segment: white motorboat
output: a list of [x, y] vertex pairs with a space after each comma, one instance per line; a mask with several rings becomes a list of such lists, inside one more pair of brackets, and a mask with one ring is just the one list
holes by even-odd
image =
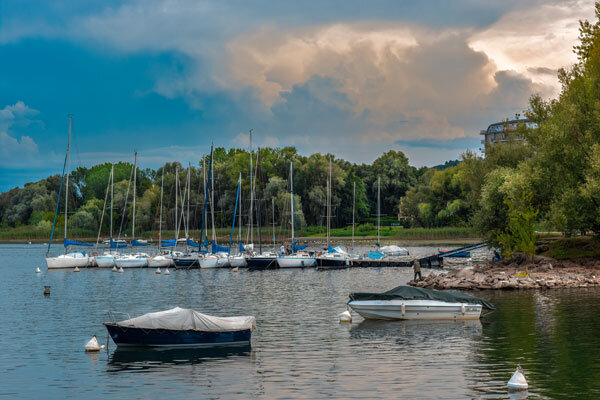
[[155, 255], [157, 256], [149, 257], [148, 260], [148, 267], [154, 268], [167, 267], [171, 266], [173, 261], [172, 259], [167, 257], [164, 255]]
[[90, 265], [90, 257], [84, 253], [80, 252], [75, 252], [56, 256], [58, 257], [47, 257], [46, 260], [48, 269], [54, 269], [82, 267], [86, 267]]
[[132, 254], [122, 255], [115, 257], [115, 265], [120, 268], [139, 268], [148, 267], [148, 258], [146, 254], [142, 253], [138, 254]]
[[301, 252], [287, 256], [281, 256], [276, 259], [280, 268], [297, 268], [312, 267], [316, 266], [316, 259], [309, 254], [304, 252]]
[[342, 269], [350, 267], [350, 259], [347, 253], [343, 252], [326, 252], [316, 257], [316, 261], [318, 269]]
[[94, 257], [96, 264], [99, 268], [111, 268], [115, 266], [115, 254], [108, 252], [106, 252], [101, 255], [98, 255]]
[[219, 259], [216, 255], [209, 254], [202, 257], [199, 260], [200, 268], [204, 269], [213, 268], [217, 268], [219, 267], [218, 263]]
[[494, 310], [492, 305], [481, 299], [457, 291], [447, 292], [407, 286], [400, 286], [389, 291], [382, 293], [351, 293], [348, 305], [365, 319], [400, 320], [462, 320], [479, 319], [483, 308]]

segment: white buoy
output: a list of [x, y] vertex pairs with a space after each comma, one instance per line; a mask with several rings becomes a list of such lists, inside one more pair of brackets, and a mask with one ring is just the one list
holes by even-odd
[[124, 271], [122, 267], [120, 267], [118, 271], [119, 273], [123, 273]]
[[528, 389], [528, 385], [520, 365], [518, 365], [517, 368], [507, 384], [509, 390], [524, 390]]
[[232, 269], [232, 272], [238, 272], [239, 271], [239, 267], [236, 267]]
[[35, 273], [41, 273], [41, 271], [39, 267], [37, 267], [35, 271]]
[[167, 267], [164, 273], [166, 275], [170, 275], [170, 271], [169, 271], [168, 267]]
[[77, 267], [75, 267], [73, 271], [74, 272], [80, 272], [80, 269]]
[[94, 335], [90, 341], [85, 345], [85, 351], [88, 352], [96, 352], [101, 350], [100, 346], [97, 340], [96, 335]]
[[160, 268], [157, 268], [155, 272], [157, 274], [161, 274], [161, 272]]
[[347, 310], [338, 315], [340, 324], [341, 323], [350, 322], [352, 322], [352, 318], [351, 313]]
[[117, 272], [118, 271], [116, 266], [113, 266], [112, 270], [113, 272]]

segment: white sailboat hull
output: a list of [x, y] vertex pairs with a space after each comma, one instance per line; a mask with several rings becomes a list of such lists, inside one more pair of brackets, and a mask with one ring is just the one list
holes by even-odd
[[168, 258], [162, 255], [152, 257], [148, 258], [148, 267], [156, 268], [167, 267], [171, 266], [173, 261], [171, 258]]
[[217, 262], [217, 266], [220, 268], [226, 268], [230, 266], [229, 258], [225, 256], [226, 257], [219, 257]]
[[81, 253], [69, 253], [69, 254], [46, 258], [47, 265], [48, 269], [59, 269], [81, 267], [85, 267], [89, 266], [90, 262], [90, 257]]
[[305, 257], [295, 256], [283, 256], [276, 258], [280, 268], [297, 268], [312, 267], [316, 266], [316, 259], [312, 257]]
[[103, 255], [94, 257], [96, 264], [99, 268], [111, 268], [116, 265], [115, 264], [115, 255], [105, 254]]
[[124, 256], [120, 257], [115, 257], [115, 265], [120, 268], [139, 268], [148, 267], [148, 258], [144, 256]]
[[437, 320], [441, 319], [450, 320], [462, 320], [479, 319], [481, 314], [482, 308], [481, 304], [452, 303], [430, 300], [365, 300], [363, 301], [352, 301], [347, 304], [365, 319], [400, 320]]
[[214, 256], [209, 256], [201, 258], [200, 258], [199, 262], [200, 266], [200, 268], [204, 269], [211, 268], [218, 268], [218, 258]]
[[230, 256], [229, 259], [230, 266], [235, 268], [236, 267], [242, 267], [242, 268], [247, 266], [246, 258], [242, 255], [237, 255], [239, 256]]

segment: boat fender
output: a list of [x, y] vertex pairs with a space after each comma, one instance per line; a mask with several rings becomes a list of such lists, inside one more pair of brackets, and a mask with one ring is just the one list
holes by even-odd
[[96, 335], [94, 335], [90, 341], [85, 345], [85, 352], [96, 352], [101, 350], [100, 346], [97, 340]]
[[120, 267], [118, 271], [119, 273], [123, 273], [124, 271], [122, 267]]
[[401, 312], [402, 316], [405, 316], [406, 312], [406, 307], [405, 303], [402, 303], [401, 306]]
[[463, 304], [461, 307], [461, 312], [464, 317], [466, 310], [466, 306]]
[[352, 318], [351, 313], [347, 310], [338, 315], [340, 324], [341, 323], [352, 322]]
[[35, 271], [35, 273], [41, 273], [41, 271], [39, 267], [37, 267]]
[[523, 373], [523, 371], [520, 365], [518, 365], [517, 368], [507, 384], [509, 390], [524, 390], [528, 389], [528, 384]]
[[167, 268], [164, 273], [166, 275], [170, 275], [170, 272], [168, 268]]
[[117, 268], [118, 267], [114, 266], [113, 265], [112, 272], [117, 272]]
[[74, 272], [80, 272], [80, 269], [77, 267], [75, 267], [73, 271]]
[[236, 268], [233, 268], [232, 272], [238, 272], [239, 271], [239, 267], [234, 267]]
[[161, 274], [161, 272], [160, 268], [157, 268], [155, 272], [157, 274]]

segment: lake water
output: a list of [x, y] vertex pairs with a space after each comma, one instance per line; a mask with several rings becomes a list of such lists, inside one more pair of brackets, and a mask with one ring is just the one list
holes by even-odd
[[[278, 270], [257, 272], [221, 270], [172, 271], [171, 276], [155, 275], [154, 270], [140, 269], [117, 274], [109, 270], [83, 269], [79, 274], [71, 271], [46, 271], [43, 245], [0, 245], [0, 398], [74, 398], [161, 398], [178, 399], [201, 398], [420, 398], [427, 399], [500, 398], [600, 398], [600, 291], [594, 289], [506, 292], [480, 292], [476, 294], [492, 302], [498, 309], [480, 321], [464, 322], [364, 321], [355, 313], [353, 324], [339, 324], [336, 315], [345, 310], [350, 291], [382, 291], [407, 282], [413, 276], [410, 269], [394, 268], [325, 271], [307, 270]], [[83, 347], [94, 333], [105, 344], [107, 335], [102, 323], [108, 310], [129, 312], [132, 316], [177, 306], [187, 307], [215, 315], [254, 315], [258, 321], [251, 348], [233, 350], [121, 351], [110, 341], [108, 353], [84, 354]], [[505, 385], [518, 363], [524, 368], [531, 388], [526, 393], [508, 394]], [[431, 254], [435, 249], [419, 248], [412, 253]], [[44, 285], [52, 286], [49, 298], [42, 295]], [[33, 273], [38, 265], [43, 273]]]

